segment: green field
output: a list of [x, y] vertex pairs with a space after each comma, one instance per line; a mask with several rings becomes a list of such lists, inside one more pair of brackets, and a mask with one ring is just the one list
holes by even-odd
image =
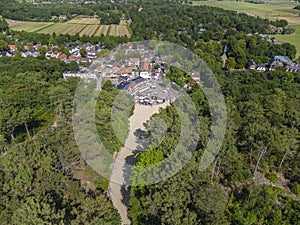
[[98, 29], [94, 35], [97, 36], [101, 36], [103, 34], [105, 37], [108, 33], [108, 32], [110, 25], [100, 25], [99, 29]]
[[85, 35], [89, 36], [93, 36], [98, 28], [99, 28], [99, 25], [88, 25], [78, 34], [81, 36], [85, 34]]
[[73, 35], [77, 33], [81, 36], [85, 35], [90, 36], [99, 36], [103, 34], [104, 36], [108, 35], [113, 36], [123, 36], [127, 35], [129, 38], [131, 35], [127, 27], [127, 21], [121, 21], [120, 25], [114, 25], [116, 24], [108, 25], [100, 25], [99, 19], [89, 17], [79, 16], [75, 18], [68, 21], [64, 23], [38, 22], [13, 21], [13, 20], [6, 19], [10, 26], [12, 30], [21, 31], [44, 33], [51, 34], [55, 32], [57, 34], [68, 34]]
[[57, 23], [53, 25], [45, 28], [45, 29], [40, 30], [39, 33], [46, 33], [51, 34], [54, 32], [57, 34], [68, 34], [73, 35], [77, 33], [80, 33], [86, 26], [87, 25], [75, 24]]
[[297, 57], [300, 57], [300, 24], [298, 25], [292, 25], [290, 26], [296, 29], [295, 33], [288, 35], [279, 35], [281, 34], [275, 35], [270, 35], [276, 38], [282, 43], [287, 42], [292, 44], [295, 45], [295, 46], [297, 50]]
[[73, 24], [71, 23], [78, 24], [94, 25], [100, 24], [100, 20], [96, 18], [87, 17], [79, 16], [77, 17], [72, 19], [66, 22], [67, 23]]
[[[18, 31], [22, 31], [22, 30], [30, 32], [35, 32], [47, 27], [48, 27], [54, 24], [54, 23], [35, 22], [22, 22], [18, 23], [18, 21], [16, 24], [12, 26], [12, 29]], [[11, 22], [12, 24], [12, 19]]]
[[300, 57], [300, 19], [299, 15], [300, 11], [299, 10], [295, 10], [292, 8], [296, 5], [300, 5], [299, 3], [285, 1], [279, 0], [281, 1], [272, 0], [265, 4], [254, 4], [245, 2], [227, 1], [199, 1], [193, 2], [193, 5], [205, 5], [215, 7], [219, 7], [228, 10], [233, 10], [238, 12], [245, 13], [252, 16], [257, 16], [270, 19], [270, 20], [283, 19], [287, 20], [292, 27], [296, 28], [295, 33], [290, 35], [272, 35], [275, 37], [281, 42], [288, 42], [296, 46], [297, 52], [297, 57]]

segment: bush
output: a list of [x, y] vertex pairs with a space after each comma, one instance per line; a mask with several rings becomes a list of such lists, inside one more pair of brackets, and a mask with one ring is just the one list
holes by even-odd
[[274, 171], [270, 173], [269, 173], [266, 175], [267, 179], [268, 179], [272, 182], [274, 183], [278, 181], [278, 178], [275, 172]]

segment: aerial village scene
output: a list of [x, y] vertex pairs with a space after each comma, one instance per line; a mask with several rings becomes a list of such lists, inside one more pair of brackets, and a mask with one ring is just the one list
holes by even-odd
[[[171, 67], [166, 66], [165, 56], [161, 56], [154, 50], [153, 50], [141, 43], [127, 43], [108, 53], [106, 57], [97, 58], [93, 61], [92, 65], [88, 67], [84, 67], [79, 71], [66, 71], [63, 75], [65, 79], [72, 77], [79, 77], [87, 82], [87, 83], [96, 78], [98, 87], [104, 84], [103, 80], [110, 80], [115, 87], [126, 92], [134, 97], [136, 102], [142, 105], [151, 106], [161, 104], [166, 102], [170, 103], [176, 99], [180, 94], [179, 87], [174, 82], [170, 82], [166, 79], [166, 74]], [[194, 79], [200, 81], [198, 72], [194, 72], [192, 75]]]

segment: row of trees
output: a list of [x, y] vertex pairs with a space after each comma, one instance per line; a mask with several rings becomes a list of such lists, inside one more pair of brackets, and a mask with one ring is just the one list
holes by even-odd
[[3, 17], [15, 20], [30, 21], [50, 21], [53, 16], [66, 15], [70, 19], [78, 15], [84, 15], [93, 16], [96, 12], [100, 18], [102, 24], [119, 24], [122, 14], [126, 9], [123, 4], [116, 3], [86, 4], [80, 3], [72, 4], [59, 2], [55, 2], [51, 4], [38, 4], [36, 5], [31, 3], [14, 1], [9, 1], [5, 2], [0, 2], [0, 13]]

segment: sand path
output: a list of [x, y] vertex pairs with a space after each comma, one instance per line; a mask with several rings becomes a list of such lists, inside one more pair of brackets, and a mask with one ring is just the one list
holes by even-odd
[[112, 174], [110, 178], [109, 189], [109, 194], [114, 206], [118, 211], [122, 220], [122, 225], [128, 225], [132, 223], [128, 217], [128, 204], [130, 189], [130, 165], [134, 165], [135, 161], [134, 156], [134, 151], [141, 151], [146, 150], [141, 141], [136, 135], [139, 130], [145, 130], [144, 123], [149, 120], [152, 115], [159, 112], [160, 107], [164, 108], [170, 103], [166, 102], [159, 105], [147, 106], [136, 104], [135, 109], [133, 115], [129, 118], [130, 126], [130, 130], [127, 138], [124, 145], [118, 153], [112, 170]]

